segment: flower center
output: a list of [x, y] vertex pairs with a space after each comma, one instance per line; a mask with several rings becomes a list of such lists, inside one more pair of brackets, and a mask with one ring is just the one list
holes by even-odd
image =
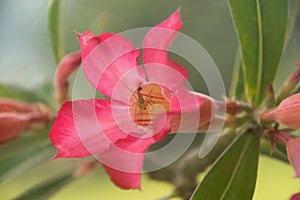
[[129, 104], [131, 105], [130, 109], [130, 113], [131, 117], [137, 125], [143, 126], [145, 127], [151, 124], [152, 120], [159, 114], [169, 111], [170, 106], [169, 103], [168, 99], [163, 95], [162, 89], [159, 85], [154, 83], [150, 83], [142, 86], [139, 86], [132, 94], [130, 98]]

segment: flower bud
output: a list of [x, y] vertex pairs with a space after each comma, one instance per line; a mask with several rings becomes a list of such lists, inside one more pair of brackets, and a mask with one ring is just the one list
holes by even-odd
[[289, 78], [284, 84], [282, 88], [278, 97], [279, 101], [286, 98], [287, 97], [292, 93], [298, 84], [300, 80], [300, 63], [297, 63], [297, 64], [299, 67]]
[[275, 103], [275, 95], [274, 91], [273, 84], [269, 84], [269, 85], [266, 90], [266, 95], [265, 104], [267, 108], [274, 107]]
[[293, 95], [283, 100], [275, 110], [274, 113], [274, 120], [291, 128], [298, 129], [296, 128], [300, 128], [300, 93]]
[[299, 200], [300, 198], [300, 192], [298, 193], [297, 193], [291, 196], [290, 199], [291, 200]]
[[38, 103], [32, 104], [12, 99], [6, 98], [0, 98], [0, 144], [6, 142], [15, 138], [25, 130], [33, 127], [39, 125], [44, 125], [49, 122], [50, 118], [51, 118], [50, 111], [44, 104]]
[[63, 101], [67, 99], [68, 92], [69, 86], [68, 79], [69, 77], [76, 68], [80, 65], [81, 61], [81, 51], [77, 52], [71, 53], [62, 58], [62, 59], [58, 65], [55, 76], [54, 84], [55, 90], [55, 97], [58, 103], [62, 103]]
[[6, 142], [15, 138], [23, 131], [26, 129], [29, 124], [30, 120], [30, 116], [27, 114], [22, 114], [10, 112], [1, 112], [0, 115], [0, 144]]
[[287, 152], [289, 160], [294, 169], [296, 174], [295, 176], [298, 178], [300, 178], [300, 144], [300, 138], [294, 138], [290, 140], [289, 140], [286, 145]]
[[0, 112], [13, 112], [24, 113], [31, 112], [35, 109], [35, 105], [34, 104], [30, 104], [20, 101], [14, 99], [4, 98], [0, 98]]
[[[279, 94], [278, 97], [279, 102], [283, 99], [284, 99], [290, 95], [294, 91], [300, 80], [300, 68], [298, 68], [289, 78], [283, 85]], [[298, 62], [297, 64], [299, 66], [300, 66]]]

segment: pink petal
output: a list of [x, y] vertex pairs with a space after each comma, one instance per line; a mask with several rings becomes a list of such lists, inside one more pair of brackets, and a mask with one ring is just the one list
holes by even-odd
[[[58, 150], [56, 158], [62, 157], [67, 158], [75, 158], [88, 156], [100, 153], [109, 148], [110, 144], [115, 142], [120, 139], [127, 137], [127, 135], [124, 135], [115, 122], [112, 114], [111, 103], [105, 99], [97, 100], [93, 99], [91, 100], [80, 100], [72, 102], [68, 102], [64, 103], [59, 112], [56, 120], [50, 132], [50, 138], [53, 144]], [[107, 135], [103, 134], [108, 130], [114, 134]]]
[[300, 138], [295, 138], [297, 139], [293, 139], [289, 140], [286, 147], [287, 147], [287, 151], [289, 160], [294, 169], [296, 174], [295, 176], [298, 178], [300, 178]]
[[170, 131], [170, 122], [168, 119], [164, 125], [163, 129], [153, 136], [141, 135], [140, 138], [132, 136], [128, 136], [127, 138], [120, 140], [110, 147], [110, 149], [99, 155], [99, 157], [104, 167], [109, 175], [111, 179], [115, 184], [121, 188], [126, 189], [140, 189], [140, 184], [141, 174], [143, 167], [144, 155], [150, 145], [154, 143], [163, 139]]
[[[143, 43], [143, 63], [144, 61], [146, 71], [150, 81], [156, 80], [160, 83], [169, 83], [164, 85], [168, 85], [171, 87], [170, 85], [174, 85], [185, 82], [187, 80], [188, 74], [187, 70], [180, 65], [180, 64], [169, 59], [168, 54], [168, 50], [173, 41], [183, 25], [180, 18], [180, 8], [178, 8], [170, 17], [150, 30], [145, 37]], [[166, 66], [177, 72], [171, 74], [161, 73], [164, 72], [171, 71], [166, 69], [161, 72], [156, 69], [150, 69], [156, 66], [157, 69], [161, 66]]]
[[[111, 180], [114, 184], [123, 189], [141, 189], [140, 184], [141, 178], [141, 174], [139, 173], [128, 173], [114, 169], [105, 165], [103, 165], [103, 166], [108, 174], [109, 174]], [[142, 164], [143, 160], [141, 158], [140, 161], [134, 161], [135, 165], [140, 167], [141, 171], [142, 169]], [[130, 160], [129, 162], [131, 162]]]
[[122, 90], [134, 91], [141, 83], [145, 82], [145, 75], [142, 69], [138, 64], [137, 60], [140, 54], [138, 50], [134, 48], [133, 44], [118, 34], [113, 34], [105, 33], [95, 37], [89, 30], [84, 34], [78, 35], [81, 47], [83, 60], [82, 64], [85, 75], [92, 85], [100, 92], [112, 98], [112, 95], [116, 85], [121, 82]]
[[103, 33], [99, 36], [94, 36], [92, 32], [89, 30], [88, 30], [83, 34], [81, 34], [77, 33], [77, 37], [78, 36], [81, 48], [81, 51], [82, 61], [84, 61], [91, 51], [96, 47], [102, 42], [112, 36], [114, 35], [110, 33]]

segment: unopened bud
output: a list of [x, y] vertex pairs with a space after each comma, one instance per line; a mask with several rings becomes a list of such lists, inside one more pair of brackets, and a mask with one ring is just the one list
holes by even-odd
[[293, 95], [283, 100], [280, 104], [276, 109], [275, 116], [275, 120], [279, 123], [283, 124], [291, 128], [298, 129], [296, 128], [300, 128], [300, 93]]
[[290, 95], [291, 95], [293, 91], [294, 91], [300, 80], [300, 63], [297, 63], [297, 64], [299, 67], [290, 77], [284, 84], [282, 88], [278, 97], [278, 101], [280, 102], [282, 100], [286, 98]]
[[281, 129], [283, 130], [278, 130], [271, 133], [269, 136], [271, 136], [271, 144], [273, 143], [275, 146], [276, 142], [279, 142], [285, 145], [286, 147], [288, 158], [290, 162], [290, 163], [294, 169], [296, 175], [295, 176], [295, 177], [300, 178], [300, 156], [299, 158], [300, 152], [300, 137], [295, 138], [291, 136], [290, 135], [291, 130], [289, 129]]
[[24, 113], [31, 112], [35, 109], [35, 105], [34, 104], [30, 104], [20, 101], [14, 99], [4, 98], [0, 98], [0, 112], [13, 112]]
[[291, 200], [300, 200], [300, 192], [298, 193], [297, 193], [291, 196], [290, 199]]
[[55, 97], [57, 102], [61, 104], [62, 103], [67, 99], [68, 92], [69, 86], [68, 79], [69, 77], [73, 72], [79, 66], [81, 62], [81, 52], [75, 52], [69, 54], [62, 58], [62, 59], [58, 65], [55, 76], [54, 84], [55, 90]]
[[300, 156], [299, 158], [300, 152], [300, 138], [295, 138], [288, 141], [286, 146], [288, 157], [289, 160], [295, 171], [296, 177], [299, 178], [300, 178]]
[[275, 106], [275, 95], [274, 91], [273, 84], [269, 84], [268, 88], [267, 86], [266, 95], [265, 104], [267, 108], [270, 108]]
[[8, 112], [1, 112], [0, 115], [0, 144], [6, 142], [15, 138], [23, 131], [26, 129], [29, 124], [30, 120], [30, 116], [28, 114], [24, 114]]
[[46, 106], [41, 103], [36, 103], [32, 104], [12, 99], [4, 98], [0, 98], [0, 143], [8, 141], [17, 137], [22, 132], [27, 129], [32, 129], [30, 128], [48, 125], [49, 121], [50, 121], [52, 116], [50, 110]]
[[277, 108], [270, 109], [260, 114], [260, 119], [263, 121], [270, 121], [274, 120], [281, 124], [283, 124], [289, 127], [290, 128], [296, 129], [300, 128], [300, 93], [297, 93], [285, 99], [281, 102]]

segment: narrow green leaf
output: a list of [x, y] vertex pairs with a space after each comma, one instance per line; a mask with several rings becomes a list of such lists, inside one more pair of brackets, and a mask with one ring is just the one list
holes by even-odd
[[238, 100], [245, 100], [245, 87], [243, 74], [242, 65], [242, 61], [241, 56], [239, 51], [238, 50], [236, 57], [233, 70], [231, 86], [230, 87], [230, 97], [233, 97]]
[[243, 70], [245, 81], [246, 91], [248, 100], [257, 105], [261, 103], [267, 87], [273, 80], [276, 74], [284, 43], [287, 20], [287, 0], [229, 0], [231, 11], [235, 24], [236, 30], [238, 34], [243, 58]]
[[51, 157], [54, 153], [53, 148], [49, 143], [45, 144], [42, 144], [30, 149], [24, 150], [24, 152], [16, 154], [11, 155], [0, 160], [0, 183], [1, 183], [18, 175], [24, 172], [32, 167], [37, 165], [38, 164], [51, 158]]
[[58, 191], [64, 186], [72, 181], [74, 177], [69, 173], [65, 174], [64, 174], [58, 177], [53, 178], [42, 183], [34, 187], [15, 198], [15, 200], [33, 200], [31, 199], [37, 200], [41, 200], [48, 199]]
[[1, 160], [6, 157], [12, 156], [25, 151], [28, 149], [32, 149], [38, 146], [49, 144], [49, 141], [48, 130], [44, 130], [46, 131], [41, 131], [33, 133], [29, 132], [22, 133], [19, 137], [13, 140], [6, 143], [1, 144], [0, 147], [0, 160]]
[[21, 88], [13, 85], [8, 85], [0, 84], [0, 97], [3, 98], [13, 98], [21, 100], [33, 102], [34, 101], [38, 101], [39, 98], [36, 95], [33, 91], [31, 91], [24, 89]]
[[48, 10], [48, 14], [47, 18], [48, 24], [48, 31], [52, 46], [52, 47], [57, 64], [63, 56], [64, 54], [63, 33], [63, 6], [64, 0], [51, 0], [49, 1]]
[[42, 102], [53, 107], [57, 105], [56, 104], [53, 99], [52, 97], [53, 89], [52, 83], [48, 82], [44, 82], [43, 84], [37, 87], [30, 89], [20, 87], [22, 86], [13, 85], [9, 85], [0, 83], [0, 98], [11, 98], [20, 100], [28, 102]]
[[244, 133], [233, 142], [232, 144], [216, 162], [200, 184], [199, 184], [192, 197], [191, 200], [208, 199], [213, 200], [228, 199], [232, 200], [237, 199], [251, 199], [255, 188], [257, 172], [259, 149], [259, 143], [260, 139], [259, 134]]

